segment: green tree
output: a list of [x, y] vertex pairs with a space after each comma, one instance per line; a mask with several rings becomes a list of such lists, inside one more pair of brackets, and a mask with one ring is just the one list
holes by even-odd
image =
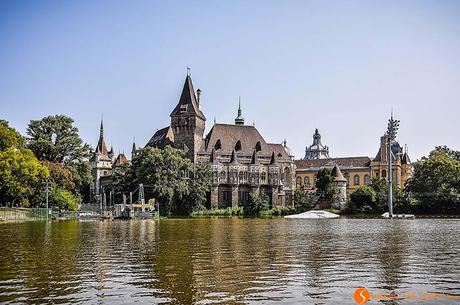
[[359, 211], [363, 212], [375, 210], [376, 198], [376, 194], [374, 190], [369, 186], [362, 186], [350, 194], [350, 198], [351, 208], [352, 211]]
[[326, 195], [328, 195], [332, 193], [332, 183], [334, 178], [333, 178], [330, 170], [326, 168], [324, 168], [319, 170], [317, 175], [315, 184], [318, 192], [320, 192]]
[[31, 120], [27, 128], [28, 140], [28, 146], [35, 154], [39, 160], [43, 160], [65, 164], [86, 160], [90, 157], [91, 149], [90, 145], [83, 142], [78, 133], [78, 128], [73, 125], [73, 119], [64, 115], [55, 115], [53, 116], [48, 116], [40, 120]]
[[422, 157], [422, 159], [414, 164], [414, 176], [408, 180], [407, 189], [417, 201], [419, 211], [426, 213], [460, 213], [460, 152], [452, 150], [444, 146], [440, 147], [436, 147], [427, 157]]
[[25, 143], [25, 138], [18, 132], [13, 128], [9, 127], [8, 122], [4, 120], [0, 120], [0, 151], [11, 147], [18, 148], [23, 148], [23, 147]]
[[72, 173], [73, 181], [75, 185], [75, 190], [73, 193], [77, 196], [78, 200], [89, 200], [89, 189], [92, 178], [90, 166], [88, 159], [91, 154], [91, 148], [89, 144], [83, 142], [79, 135], [78, 130], [75, 126], [72, 118], [62, 115], [56, 115], [52, 116], [48, 116], [40, 120], [31, 120], [27, 129], [28, 139], [28, 146], [35, 154], [39, 160], [62, 164], [68, 170]]
[[297, 188], [294, 192], [294, 200], [295, 206], [298, 211], [307, 211], [313, 209], [316, 205], [318, 201], [318, 195], [299, 188]]
[[45, 166], [48, 170], [50, 177], [51, 182], [58, 186], [61, 189], [69, 191], [75, 191], [75, 187], [74, 178], [72, 172], [61, 164], [59, 163], [55, 163], [47, 161], [41, 161], [40, 163]]
[[190, 176], [188, 188], [189, 188], [189, 193], [184, 202], [183, 210], [190, 214], [194, 211], [203, 209], [212, 183], [212, 174], [211, 167], [206, 163], [198, 163], [194, 165], [193, 174], [192, 172]]
[[[50, 208], [56, 208], [61, 211], [65, 210], [66, 211], [74, 211], [78, 210], [78, 202], [76, 197], [70, 192], [66, 190], [61, 189], [55, 185], [52, 186], [48, 195], [48, 203]], [[39, 196], [37, 196], [35, 200], [37, 206], [44, 207], [46, 206], [46, 200], [45, 196], [46, 196], [45, 192], [41, 192]]]
[[[137, 187], [137, 183], [135, 174], [132, 166], [129, 162], [120, 166], [115, 167], [113, 170], [113, 181], [112, 186], [114, 193], [115, 199], [115, 203], [123, 203], [123, 195], [126, 195]], [[148, 188], [146, 191], [149, 192]]]
[[263, 194], [258, 194], [252, 191], [249, 195], [249, 200], [247, 205], [244, 209], [244, 213], [245, 215], [256, 216], [260, 215], [263, 212], [268, 210], [269, 208], [269, 199], [267, 195]]
[[19, 203], [24, 206], [28, 205], [29, 200], [35, 192], [41, 188], [41, 184], [49, 175], [47, 168], [38, 161], [31, 150], [25, 149], [8, 148], [0, 152], [0, 197], [3, 202], [11, 202], [12, 205]]
[[189, 183], [187, 179], [193, 168], [190, 160], [185, 157], [184, 153], [180, 150], [168, 146], [162, 150], [150, 147], [142, 149], [132, 160], [133, 170], [136, 176], [136, 183], [142, 183], [146, 186], [145, 190], [146, 194], [157, 199], [168, 214], [172, 211], [176, 211], [176, 208], [189, 193]]

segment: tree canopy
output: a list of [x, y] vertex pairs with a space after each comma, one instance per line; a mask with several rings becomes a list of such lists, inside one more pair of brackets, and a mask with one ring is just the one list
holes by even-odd
[[316, 177], [316, 187], [318, 191], [323, 193], [324, 194], [331, 194], [332, 192], [332, 186], [333, 178], [330, 170], [326, 168], [323, 168], [318, 171], [318, 173]]
[[0, 151], [11, 147], [18, 148], [23, 148], [23, 147], [25, 143], [25, 138], [18, 132], [13, 128], [9, 126], [8, 122], [4, 120], [0, 120]]
[[88, 144], [83, 142], [79, 135], [78, 130], [73, 124], [73, 119], [64, 115], [48, 116], [39, 120], [31, 120], [27, 128], [28, 140], [28, 146], [35, 154], [39, 160], [45, 160], [64, 164], [68, 164], [73, 162], [86, 160], [90, 156], [91, 148]]
[[407, 188], [417, 201], [418, 201], [420, 212], [441, 213], [460, 213], [460, 152], [452, 150], [445, 146], [437, 147], [430, 153], [428, 157], [422, 157], [422, 159], [414, 164], [414, 176], [408, 180]]
[[20, 201], [22, 205], [27, 205], [30, 198], [35, 192], [36, 190], [41, 188], [41, 182], [45, 180], [49, 175], [48, 169], [38, 161], [31, 150], [25, 149], [7, 148], [7, 149], [0, 151], [0, 197], [2, 201], [14, 204]]

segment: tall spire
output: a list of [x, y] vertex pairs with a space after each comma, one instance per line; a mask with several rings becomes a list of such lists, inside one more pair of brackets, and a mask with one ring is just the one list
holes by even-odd
[[237, 113], [237, 117], [235, 119], [235, 125], [244, 125], [244, 117], [242, 116], [241, 105], [241, 97], [239, 97], [239, 104]]
[[133, 137], [133, 141], [132, 150], [131, 152], [132, 156], [136, 154], [136, 149], [137, 151], [135, 141], [135, 137]]
[[106, 144], [105, 145], [104, 134], [103, 123], [103, 119], [101, 119], [100, 130], [100, 134], [96, 151], [98, 153], [106, 155], [108, 154], [108, 150]]
[[206, 120], [205, 116], [199, 108], [197, 98], [193, 86], [192, 80], [190, 75], [188, 71], [180, 97], [178, 103], [172, 112], [170, 116], [188, 114], [195, 115], [199, 117], [204, 120]]

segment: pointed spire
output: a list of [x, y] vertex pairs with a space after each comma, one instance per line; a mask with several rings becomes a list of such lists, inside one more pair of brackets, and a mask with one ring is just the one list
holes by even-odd
[[270, 164], [271, 165], [275, 165], [277, 162], [274, 150], [272, 153], [272, 155], [270, 161], [269, 165]]
[[235, 150], [232, 150], [232, 152], [230, 160], [230, 164], [236, 164], [238, 163], [237, 156]]
[[338, 165], [336, 163], [335, 165], [331, 173], [331, 174], [334, 179], [334, 181], [342, 181], [346, 182], [346, 180], [343, 175]]
[[107, 147], [105, 143], [104, 137], [103, 120], [104, 119], [101, 119], [100, 130], [100, 134], [96, 150], [96, 152], [102, 154], [107, 155], [108, 153]]
[[235, 119], [235, 125], [244, 125], [244, 117], [242, 117], [241, 104], [241, 97], [239, 97], [239, 104], [237, 113], [237, 117]]
[[133, 137], [133, 141], [131, 154], [134, 155], [135, 154], [137, 149], [136, 150], [135, 137]]
[[249, 164], [255, 165], [253, 164], [258, 164], [257, 151], [258, 150], [254, 149], [253, 152], [251, 159], [251, 163]]
[[176, 115], [180, 115], [185, 113], [190, 114], [194, 114], [201, 118], [201, 119], [206, 120], [204, 115], [199, 108], [196, 95], [193, 86], [192, 80], [189, 72], [186, 77], [180, 98], [178, 103], [172, 112], [170, 116]]

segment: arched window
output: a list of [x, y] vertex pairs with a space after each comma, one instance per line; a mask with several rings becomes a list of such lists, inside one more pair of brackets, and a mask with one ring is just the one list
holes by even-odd
[[255, 146], [256, 152], [262, 151], [261, 150], [261, 145], [260, 141], [258, 141]]
[[243, 173], [243, 177], [244, 183], [247, 183], [248, 181], [249, 176], [247, 171], [244, 171]]
[[301, 177], [296, 177], [296, 187], [301, 187], [302, 183], [302, 181]]
[[214, 147], [215, 150], [217, 150], [221, 149], [221, 141], [222, 140], [218, 139], [215, 144]]
[[226, 172], [225, 171], [221, 171], [220, 176], [221, 182], [226, 182], [227, 178], [226, 176]]
[[354, 185], [359, 185], [360, 183], [360, 179], [359, 175], [355, 175], [353, 179], [354, 183]]
[[242, 147], [241, 146], [241, 142], [239, 139], [235, 145], [235, 151], [240, 151]]
[[308, 176], [305, 176], [304, 179], [304, 187], [310, 188], [308, 187], [312, 186], [310, 184], [310, 180]]
[[386, 178], [387, 176], [386, 170], [382, 170], [382, 178]]
[[266, 172], [262, 172], [261, 175], [261, 182], [264, 183], [266, 182], [267, 176]]
[[364, 177], [364, 184], [366, 185], [370, 184], [370, 179], [369, 175], [366, 174]]

